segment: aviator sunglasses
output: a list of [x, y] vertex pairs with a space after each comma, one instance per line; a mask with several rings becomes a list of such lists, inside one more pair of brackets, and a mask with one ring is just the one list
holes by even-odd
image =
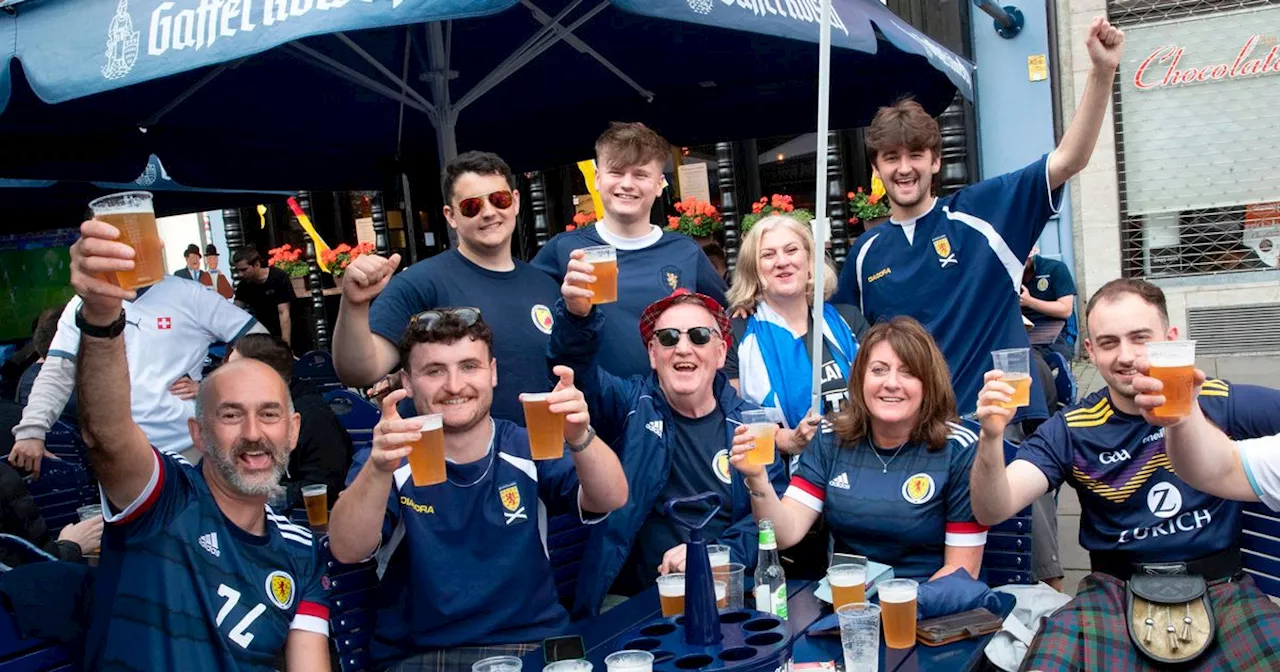
[[489, 203], [499, 210], [505, 210], [513, 206], [513, 193], [509, 190], [500, 190], [463, 199], [459, 201], [458, 208], [459, 213], [468, 218], [477, 216], [483, 208], [483, 200], [487, 197]]
[[713, 335], [719, 336], [718, 332], [709, 327], [694, 327], [684, 331], [674, 328], [667, 328], [655, 330], [653, 334], [661, 346], [669, 348], [674, 347], [678, 344], [681, 334], [687, 334], [690, 341], [694, 346], [704, 346], [709, 343]]
[[464, 327], [470, 327], [474, 325], [480, 320], [481, 312], [478, 308], [470, 307], [438, 309], [424, 311], [413, 316], [410, 321], [409, 328], [414, 331], [430, 332], [445, 315], [454, 315], [462, 322]]

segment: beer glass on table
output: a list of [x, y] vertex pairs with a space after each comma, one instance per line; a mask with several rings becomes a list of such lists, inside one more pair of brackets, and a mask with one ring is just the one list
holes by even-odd
[[833, 608], [837, 609], [848, 604], [866, 602], [865, 586], [866, 582], [866, 566], [856, 564], [831, 565], [826, 573], [831, 591]]
[[327, 502], [327, 484], [309, 484], [301, 488], [309, 524], [313, 531], [323, 535], [327, 532], [328, 513]]
[[680, 572], [658, 576], [657, 581], [662, 612], [664, 617], [671, 617], [683, 614], [685, 607], [685, 575]]
[[1014, 388], [1010, 403], [1000, 403], [1003, 408], [1015, 408], [1028, 406], [1030, 402], [1031, 379], [1030, 364], [1030, 348], [1010, 348], [991, 352], [995, 369], [1002, 371], [1003, 375], [1000, 380]]
[[916, 640], [917, 604], [918, 582], [908, 579], [894, 579], [877, 584], [886, 646], [895, 649], [904, 649], [911, 648]]
[[163, 244], [158, 234], [151, 193], [143, 191], [130, 191], [103, 196], [89, 203], [94, 219], [113, 225], [120, 233], [119, 241], [134, 249], [134, 269], [126, 271], [106, 272], [101, 274], [103, 279], [125, 289], [137, 289], [158, 283], [165, 277], [163, 257]]
[[524, 413], [532, 459], [537, 460], [559, 459], [564, 456], [564, 414], [550, 412], [548, 400], [549, 393], [527, 394], [520, 395]]
[[652, 672], [654, 659], [654, 655], [650, 651], [636, 650], [622, 650], [609, 654], [604, 660], [607, 672]]
[[602, 245], [584, 248], [585, 256], [584, 260], [593, 265], [593, 274], [596, 278], [595, 283], [589, 283], [585, 288], [595, 292], [590, 303], [597, 304], [613, 303], [617, 301], [617, 267], [616, 248], [610, 245]]
[[409, 418], [413, 422], [421, 423], [421, 438], [412, 444], [413, 448], [408, 458], [415, 488], [443, 483], [446, 479], [444, 442], [443, 437], [443, 414], [431, 414]]
[[1182, 341], [1157, 341], [1147, 343], [1147, 358], [1150, 366], [1149, 375], [1160, 380], [1163, 384], [1162, 393], [1166, 402], [1152, 411], [1154, 416], [1166, 418], [1179, 418], [1188, 415], [1191, 409], [1195, 372], [1195, 341], [1184, 340]]
[[766, 409], [743, 411], [742, 416], [742, 422], [748, 426], [748, 434], [752, 437], [754, 446], [747, 454], [747, 463], [754, 465], [771, 465], [775, 458], [775, 435], [778, 428], [773, 413]]

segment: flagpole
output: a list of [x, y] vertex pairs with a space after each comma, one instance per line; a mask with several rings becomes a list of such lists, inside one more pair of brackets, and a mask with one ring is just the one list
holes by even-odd
[[822, 413], [821, 393], [824, 332], [823, 307], [824, 299], [823, 290], [826, 270], [827, 208], [826, 180], [828, 165], [829, 103], [831, 34], [831, 0], [821, 0], [820, 27], [817, 125], [816, 218], [813, 222], [814, 238], [813, 266], [814, 294], [812, 305], [812, 366], [811, 409], [818, 414]]

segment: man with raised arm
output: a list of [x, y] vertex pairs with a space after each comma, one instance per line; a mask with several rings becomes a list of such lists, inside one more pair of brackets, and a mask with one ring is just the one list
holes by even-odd
[[136, 295], [99, 279], [102, 272], [132, 269], [133, 249], [117, 241], [118, 229], [99, 221], [86, 221], [71, 251], [71, 281], [83, 303], [75, 317], [81, 336], [76, 385], [86, 451], [98, 478], [106, 522], [85, 659], [85, 670], [277, 670], [282, 652], [288, 672], [328, 669], [328, 607], [322, 584], [323, 566], [311, 533], [271, 510], [265, 502], [276, 493], [300, 425], [283, 380], [267, 365], [254, 361], [233, 362], [218, 369], [202, 382], [189, 428], [193, 442], [205, 456], [197, 468], [155, 449], [131, 417], [129, 372], [122, 332], [126, 329], [122, 302]]

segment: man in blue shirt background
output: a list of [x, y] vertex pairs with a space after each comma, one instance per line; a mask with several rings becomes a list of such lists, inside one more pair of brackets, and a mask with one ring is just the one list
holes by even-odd
[[[428, 311], [411, 322], [401, 346], [403, 388], [386, 396], [371, 450], [358, 456], [349, 476], [349, 485], [332, 510], [329, 545], [336, 560], [352, 564], [376, 554], [385, 570], [378, 587], [378, 614], [371, 651], [375, 664], [404, 672], [427, 669], [469, 671], [472, 662], [491, 655], [526, 653], [547, 637], [562, 634], [569, 616], [560, 602], [544, 541], [546, 517], [574, 511], [584, 523], [595, 523], [627, 501], [628, 486], [616, 455], [594, 434], [583, 393], [575, 388], [573, 372], [565, 366], [554, 369], [560, 381], [548, 399], [551, 412], [564, 414], [565, 457], [533, 461], [527, 431], [513, 423], [491, 417], [490, 408], [499, 375], [492, 353], [493, 333], [473, 308]], [[436, 485], [415, 487], [406, 459], [420, 436], [421, 424], [402, 419], [395, 406], [409, 395], [418, 414], [442, 413], [447, 481]]]
[[443, 171], [444, 215], [458, 235], [458, 247], [423, 260], [392, 277], [400, 262], [399, 254], [386, 259], [376, 255], [359, 256], [347, 268], [340, 311], [334, 332], [333, 350], [337, 372], [347, 385], [369, 386], [400, 365], [397, 347], [411, 318], [422, 311], [443, 306], [469, 306], [479, 308], [492, 329], [502, 335], [494, 344], [493, 356], [504, 368], [493, 398], [493, 415], [523, 426], [524, 420], [518, 394], [548, 391], [545, 349], [551, 329], [551, 306], [559, 296], [557, 283], [528, 264], [512, 257], [511, 244], [521, 204], [510, 167], [494, 153], [468, 151], [449, 162]]
[[642, 310], [679, 287], [710, 296], [723, 306], [727, 285], [692, 238], [650, 223], [650, 215], [655, 201], [662, 191], [663, 171], [672, 147], [659, 134], [640, 123], [613, 123], [600, 137], [595, 145], [597, 160], [596, 185], [604, 210], [604, 218], [594, 226], [558, 234], [543, 247], [531, 263], [553, 277], [557, 283], [564, 279], [571, 251], [598, 245], [611, 245], [617, 249], [617, 302], [599, 305], [606, 318], [600, 334], [599, 364], [611, 373], [624, 377], [648, 373], [650, 368], [644, 344], [635, 337]]
[[1041, 256], [1038, 246], [1033, 248], [1026, 262], [1020, 294], [1020, 303], [1023, 315], [1038, 327], [1047, 323], [1064, 322], [1061, 331], [1052, 343], [1034, 346], [1060, 353], [1068, 362], [1074, 359], [1076, 338], [1078, 332], [1075, 311], [1076, 287], [1068, 267], [1060, 261]]

